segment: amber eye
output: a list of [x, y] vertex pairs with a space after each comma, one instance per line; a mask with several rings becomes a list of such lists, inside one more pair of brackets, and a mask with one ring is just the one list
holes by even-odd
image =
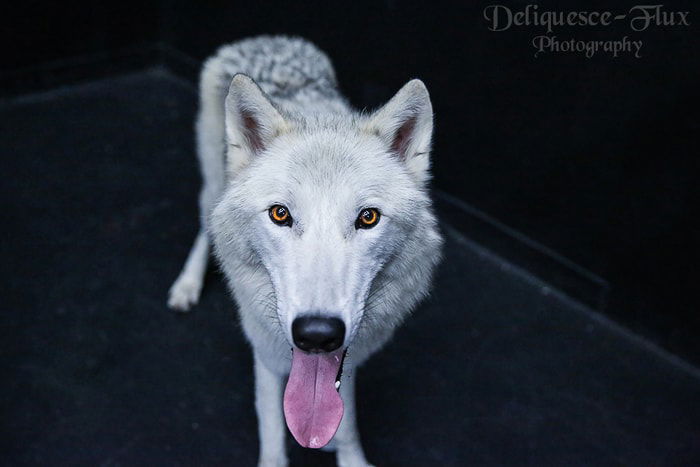
[[292, 226], [292, 218], [289, 213], [288, 209], [284, 206], [280, 205], [274, 205], [269, 208], [268, 212], [271, 219], [275, 224], [283, 226]]
[[366, 229], [374, 227], [378, 223], [380, 219], [380, 214], [378, 210], [374, 208], [366, 208], [362, 209], [356, 221], [355, 225], [357, 229]]

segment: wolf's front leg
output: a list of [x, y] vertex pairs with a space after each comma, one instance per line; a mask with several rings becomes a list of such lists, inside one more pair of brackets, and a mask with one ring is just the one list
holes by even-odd
[[209, 241], [207, 233], [202, 228], [198, 234], [181, 273], [169, 290], [168, 305], [171, 309], [183, 312], [187, 311], [198, 302], [203, 284], [209, 255]]
[[337, 461], [339, 467], [371, 467], [365, 457], [361, 444], [356, 420], [355, 399], [355, 376], [356, 368], [343, 374], [341, 381], [340, 393], [344, 403], [344, 414], [337, 432], [333, 440], [336, 449]]
[[261, 467], [269, 467], [288, 466], [288, 461], [285, 446], [286, 431], [282, 405], [283, 399], [283, 389], [284, 383], [283, 378], [270, 371], [256, 354], [254, 363], [255, 371], [255, 402], [258, 420], [258, 425], [260, 448], [260, 452], [258, 464]]

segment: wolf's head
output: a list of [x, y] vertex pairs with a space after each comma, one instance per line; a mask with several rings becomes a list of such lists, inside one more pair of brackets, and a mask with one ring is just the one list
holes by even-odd
[[[380, 346], [427, 290], [432, 271], [438, 260], [440, 241], [426, 188], [429, 174], [432, 127], [432, 107], [425, 85], [419, 80], [410, 81], [383, 107], [368, 116], [346, 112], [294, 113], [274, 105], [251, 79], [243, 75], [234, 76], [226, 102], [227, 166], [230, 183], [210, 218], [216, 252], [242, 309], [248, 307], [242, 319], [255, 320], [257, 329], [277, 329], [295, 353], [289, 384], [311, 370], [334, 383], [346, 347], [361, 359]], [[307, 436], [306, 445], [320, 444]]]

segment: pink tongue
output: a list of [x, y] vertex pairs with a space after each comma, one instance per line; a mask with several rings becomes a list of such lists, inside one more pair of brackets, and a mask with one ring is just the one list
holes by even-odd
[[343, 402], [335, 386], [336, 378], [342, 362], [342, 350], [327, 354], [309, 354], [294, 348], [292, 366], [284, 395], [284, 412], [287, 424], [292, 434], [302, 447], [320, 448], [326, 445], [334, 436], [340, 423], [344, 410]]

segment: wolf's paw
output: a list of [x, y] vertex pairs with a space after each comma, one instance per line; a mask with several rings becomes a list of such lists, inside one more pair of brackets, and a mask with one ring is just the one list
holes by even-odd
[[185, 275], [182, 275], [177, 279], [169, 290], [168, 299], [168, 307], [179, 312], [185, 312], [198, 303], [202, 287], [202, 281]]

